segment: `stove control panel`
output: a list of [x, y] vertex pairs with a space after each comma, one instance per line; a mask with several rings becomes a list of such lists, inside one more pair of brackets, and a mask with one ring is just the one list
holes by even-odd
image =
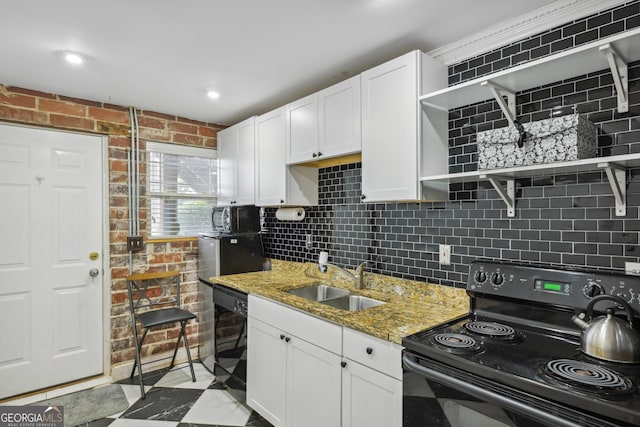
[[[476, 261], [471, 264], [467, 289], [472, 292], [546, 303], [584, 309], [595, 296], [606, 294], [619, 296], [629, 303], [640, 318], [640, 276], [631, 276], [601, 272], [569, 270], [484, 261]], [[604, 308], [609, 306], [602, 302]]]

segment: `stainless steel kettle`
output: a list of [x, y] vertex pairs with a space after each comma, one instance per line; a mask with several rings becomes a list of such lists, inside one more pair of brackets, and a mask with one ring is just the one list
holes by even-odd
[[[586, 311], [572, 317], [573, 322], [583, 329], [581, 340], [581, 351], [592, 357], [614, 362], [625, 363], [640, 363], [640, 334], [633, 329], [634, 312], [630, 305], [620, 297], [612, 295], [599, 295], [592, 299], [587, 307]], [[593, 308], [597, 302], [611, 299], [624, 308], [627, 318], [626, 322], [615, 315], [617, 307], [610, 307], [605, 310], [606, 315], [592, 318]], [[588, 322], [584, 320], [587, 315], [590, 319]]]

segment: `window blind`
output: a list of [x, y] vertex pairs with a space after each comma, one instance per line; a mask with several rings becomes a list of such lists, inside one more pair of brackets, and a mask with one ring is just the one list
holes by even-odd
[[150, 236], [155, 238], [174, 236], [195, 236], [200, 232], [211, 230], [211, 210], [217, 203], [217, 172], [216, 151], [213, 150], [162, 143], [147, 142], [147, 185], [150, 203], [149, 209], [150, 217]]

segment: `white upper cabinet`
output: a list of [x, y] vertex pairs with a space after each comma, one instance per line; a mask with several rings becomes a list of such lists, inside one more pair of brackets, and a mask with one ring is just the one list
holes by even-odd
[[255, 201], [255, 116], [219, 132], [217, 136], [218, 162], [218, 186], [219, 190], [218, 201], [218, 206], [239, 205], [252, 205]]
[[255, 203], [255, 117], [251, 117], [237, 125], [237, 160], [236, 197], [233, 204], [244, 205], [251, 205]]
[[263, 206], [284, 204], [286, 172], [284, 142], [284, 107], [259, 116], [256, 121], [256, 205]]
[[218, 193], [217, 204], [220, 206], [227, 206], [231, 204], [236, 194], [236, 174], [237, 166], [236, 157], [237, 147], [235, 139], [236, 135], [232, 127], [217, 132], [217, 157], [218, 169], [217, 173], [218, 179]]
[[428, 140], [423, 148], [422, 139], [422, 126], [418, 98], [423, 88], [423, 82], [434, 87], [446, 87], [446, 67], [419, 51], [413, 51], [366, 71], [361, 74], [362, 96], [362, 200], [366, 202], [418, 200], [422, 199], [422, 193], [419, 178], [424, 156], [432, 163], [447, 166], [446, 147], [439, 147], [436, 153], [429, 153]]
[[319, 142], [318, 151], [320, 157], [332, 157], [359, 152], [361, 151], [361, 98], [360, 75], [358, 75], [320, 91], [318, 95], [319, 111]]
[[255, 143], [256, 173], [255, 180], [256, 196], [255, 205], [260, 206], [309, 206], [318, 204], [318, 170], [314, 168], [294, 165], [287, 166], [285, 160], [285, 106], [255, 118]]
[[361, 150], [361, 121], [360, 76], [356, 76], [289, 104], [285, 107], [286, 115], [286, 160], [287, 164], [301, 163], [355, 153]]
[[308, 161], [318, 156], [318, 94], [316, 93], [289, 104], [285, 107], [286, 115], [286, 164], [293, 164]]

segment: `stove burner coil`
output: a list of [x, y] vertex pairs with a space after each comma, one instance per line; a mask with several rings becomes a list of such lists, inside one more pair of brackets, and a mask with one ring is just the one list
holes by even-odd
[[465, 335], [452, 333], [441, 333], [433, 336], [432, 341], [439, 346], [451, 350], [465, 352], [473, 352], [479, 350], [479, 346], [473, 338]]
[[571, 385], [586, 386], [592, 389], [607, 391], [624, 392], [629, 392], [633, 390], [632, 382], [627, 378], [611, 370], [592, 364], [569, 359], [558, 359], [549, 361], [545, 365], [545, 372], [554, 378], [566, 381]]
[[473, 322], [469, 322], [465, 324], [465, 329], [470, 332], [480, 335], [488, 336], [496, 338], [511, 339], [516, 337], [516, 331], [512, 327], [498, 323], [492, 322], [475, 321]]

